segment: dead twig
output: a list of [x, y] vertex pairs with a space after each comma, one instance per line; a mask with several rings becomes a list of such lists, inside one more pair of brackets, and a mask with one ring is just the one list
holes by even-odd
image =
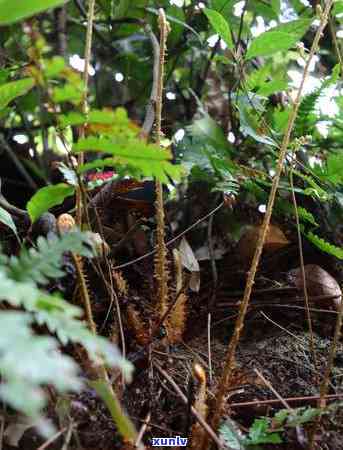
[[[259, 370], [255, 368], [254, 371], [257, 375], [274, 395], [275, 395], [282, 404], [290, 413], [294, 418], [296, 415], [295, 411], [289, 406], [287, 402], [276, 390], [272, 385], [263, 375]], [[296, 432], [298, 441], [303, 447], [306, 442], [306, 438], [303, 435], [299, 426], [296, 426]]]
[[[213, 430], [206, 422], [202, 417], [195, 409], [192, 405], [191, 411], [194, 416], [198, 422], [204, 429], [209, 437], [215, 442], [219, 449], [224, 448], [220, 440]], [[160, 367], [156, 362], [152, 362], [154, 366], [163, 377], [171, 384], [175, 391], [184, 403], [186, 405], [188, 405], [188, 399], [175, 382], [167, 373], [167, 372]], [[230, 450], [230, 447], [225, 447], [229, 450]]]
[[149, 412], [144, 420], [144, 421], [141, 427], [137, 436], [137, 438], [134, 445], [137, 448], [139, 448], [141, 444], [142, 439], [150, 422], [151, 418], [151, 413]]
[[[254, 406], [271, 405], [277, 405], [283, 403], [278, 399], [272, 399], [270, 400], [257, 400], [245, 402], [231, 403], [229, 407], [233, 409], [238, 408], [250, 408]], [[315, 396], [292, 397], [282, 399], [288, 403], [298, 403], [302, 404], [307, 402], [312, 404], [316, 402], [320, 399], [320, 395], [313, 395]], [[343, 398], [343, 393], [341, 394], [336, 394], [326, 395], [325, 398], [327, 400], [335, 400]]]
[[68, 430], [68, 427], [64, 427], [64, 428], [60, 430], [57, 432], [52, 436], [44, 443], [39, 447], [38, 446], [37, 450], [44, 450], [47, 448], [65, 432]]

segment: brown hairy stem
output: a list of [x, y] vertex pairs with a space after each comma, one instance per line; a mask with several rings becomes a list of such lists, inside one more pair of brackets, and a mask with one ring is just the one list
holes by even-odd
[[[163, 190], [161, 181], [156, 181], [156, 200], [157, 238], [157, 252], [155, 262], [155, 276], [157, 280], [157, 305], [159, 317], [163, 316], [167, 310], [168, 292], [168, 276], [166, 256], [165, 233], [165, 218], [163, 200]], [[162, 135], [161, 127], [164, 69], [167, 37], [169, 30], [169, 25], [166, 19], [165, 14], [163, 9], [159, 9], [160, 46], [157, 86], [156, 103], [156, 143], [160, 146]]]
[[[316, 33], [304, 70], [300, 86], [297, 93], [289, 119], [286, 131], [281, 146], [276, 171], [268, 201], [267, 208], [251, 266], [249, 271], [243, 299], [240, 308], [233, 335], [229, 344], [225, 360], [224, 368], [217, 392], [215, 397], [211, 425], [214, 430], [218, 429], [219, 424], [224, 405], [226, 393], [231, 383], [234, 366], [236, 349], [244, 326], [244, 320], [247, 312], [256, 274], [272, 213], [278, 187], [281, 176], [286, 155], [291, 136], [292, 131], [298, 111], [305, 82], [308, 76], [310, 63], [318, 48], [319, 41], [326, 24], [333, 0], [329, 0], [326, 5], [325, 9], [320, 18], [320, 24]], [[204, 450], [208, 448], [208, 440], [204, 444], [202, 448]]]

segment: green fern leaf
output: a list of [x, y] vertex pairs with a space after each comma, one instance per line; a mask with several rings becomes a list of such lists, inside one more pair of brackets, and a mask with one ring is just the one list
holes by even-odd
[[113, 157], [94, 161], [81, 167], [81, 172], [94, 168], [98, 168], [104, 166], [112, 166], [123, 165], [135, 170], [135, 176], [139, 171], [143, 177], [154, 177], [165, 184], [169, 182], [167, 175], [175, 179], [180, 178], [180, 167], [176, 166], [171, 163], [172, 155], [169, 150], [161, 148], [154, 144], [149, 144], [137, 138], [130, 139], [119, 137], [106, 138], [89, 137], [82, 139], [73, 147], [73, 151], [77, 153], [85, 151], [94, 152], [100, 151], [111, 155]]
[[306, 135], [311, 134], [316, 121], [316, 104], [321, 94], [322, 90], [321, 87], [313, 92], [305, 96], [302, 100], [300, 104], [294, 128], [295, 132], [294, 131], [295, 136], [302, 136]]
[[305, 195], [309, 195], [318, 198], [319, 200], [326, 201], [329, 199], [329, 195], [324, 189], [319, 186], [313, 178], [309, 175], [307, 175], [297, 170], [293, 170], [294, 174], [301, 178], [301, 179], [307, 183], [310, 187], [305, 189], [303, 192]]
[[341, 260], [343, 260], [343, 248], [335, 246], [335, 245], [329, 243], [323, 239], [316, 235], [311, 232], [308, 232], [306, 236], [313, 244], [321, 250], [334, 256]]
[[58, 239], [57, 235], [47, 239], [41, 236], [37, 240], [37, 248], [23, 249], [18, 257], [10, 257], [7, 271], [10, 278], [17, 281], [25, 282], [35, 282], [41, 284], [46, 284], [50, 278], [61, 278], [64, 274], [60, 267], [63, 254], [70, 251], [85, 257], [91, 257], [92, 253], [87, 235], [79, 232], [67, 233]]
[[78, 375], [78, 366], [69, 356], [63, 355], [59, 352], [58, 343], [54, 338], [47, 336], [34, 336], [31, 326], [34, 320], [32, 315], [27, 312], [17, 312], [1, 311], [0, 316], [0, 368], [1, 376], [0, 395], [3, 401], [7, 402], [14, 408], [32, 417], [37, 417], [45, 403], [45, 394], [40, 385], [52, 384], [58, 391], [77, 390], [81, 389], [82, 383]]

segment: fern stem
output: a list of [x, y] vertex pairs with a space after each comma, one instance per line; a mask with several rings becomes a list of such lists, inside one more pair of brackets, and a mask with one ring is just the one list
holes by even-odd
[[91, 302], [87, 285], [86, 278], [84, 274], [82, 265], [82, 261], [80, 257], [73, 253], [72, 252], [72, 256], [74, 263], [81, 291], [81, 295], [85, 310], [87, 322], [92, 333], [96, 335], [97, 331], [96, 330], [96, 326], [94, 320], [91, 306]]
[[[214, 430], [217, 430], [220, 420], [224, 405], [225, 395], [231, 382], [234, 365], [236, 349], [244, 326], [244, 321], [247, 311], [253, 286], [254, 285], [257, 269], [270, 222], [277, 191], [282, 172], [285, 159], [292, 132], [297, 115], [305, 82], [308, 76], [310, 64], [318, 48], [319, 41], [326, 25], [333, 0], [329, 0], [326, 5], [325, 9], [320, 18], [320, 23], [315, 36], [313, 42], [304, 70], [302, 78], [292, 110], [289, 119], [286, 131], [280, 148], [278, 162], [269, 197], [267, 208], [251, 266], [248, 276], [243, 299], [240, 306], [239, 315], [236, 321], [234, 332], [229, 344], [225, 360], [225, 364], [214, 402], [214, 407], [211, 425]], [[208, 448], [208, 438], [202, 448], [204, 450]]]
[[[112, 416], [119, 429], [121, 425], [130, 430], [130, 436], [123, 434], [123, 436], [133, 442], [137, 438], [137, 433], [133, 424], [130, 419], [122, 410], [120, 404], [109, 377], [102, 357], [101, 356], [99, 362], [95, 368], [97, 377], [104, 382], [108, 390], [108, 395], [105, 395], [103, 399], [111, 411], [110, 405], [115, 405], [116, 413]], [[81, 257], [73, 253], [72, 256], [74, 262], [81, 289], [81, 293], [85, 309], [87, 321], [91, 332], [95, 335], [97, 334], [96, 325], [93, 318], [91, 303], [86, 280], [83, 270]], [[99, 384], [99, 389], [102, 389]], [[141, 445], [139, 448], [143, 448]]]
[[309, 303], [309, 298], [308, 294], [306, 276], [305, 272], [303, 250], [302, 237], [300, 227], [300, 223], [297, 202], [294, 189], [293, 176], [293, 167], [291, 164], [290, 175], [290, 183], [292, 200], [294, 208], [294, 212], [296, 221], [297, 235], [298, 240], [299, 256], [302, 278], [304, 298], [305, 300], [305, 306], [306, 316], [308, 324], [309, 329], [310, 339], [309, 345], [315, 369], [318, 370], [318, 364], [315, 349], [313, 330], [312, 322]]
[[[82, 101], [81, 105], [81, 109], [83, 114], [87, 114], [88, 110], [88, 93], [89, 71], [89, 67], [90, 63], [92, 42], [93, 28], [94, 16], [95, 4], [95, 0], [89, 0], [89, 4], [87, 20], [87, 25], [86, 40], [84, 57], [85, 61], [85, 65], [83, 74], [84, 88], [84, 92]], [[76, 224], [81, 227], [82, 221], [82, 212], [83, 208], [85, 199], [82, 193], [82, 188], [80, 185], [76, 191]], [[78, 156], [78, 167], [84, 163], [84, 155], [82, 151]], [[84, 137], [85, 131], [84, 124], [80, 129], [80, 138]]]
[[[168, 278], [166, 256], [165, 233], [165, 218], [163, 200], [163, 189], [161, 181], [156, 181], [156, 201], [155, 205], [156, 209], [157, 231], [157, 253], [155, 263], [155, 275], [158, 283], [157, 296], [159, 317], [162, 317], [167, 309], [168, 285]], [[157, 84], [156, 107], [156, 143], [160, 145], [162, 136], [161, 126], [162, 116], [164, 69], [166, 49], [166, 41], [169, 30], [169, 26], [163, 9], [159, 9], [160, 44], [160, 48], [158, 72]]]

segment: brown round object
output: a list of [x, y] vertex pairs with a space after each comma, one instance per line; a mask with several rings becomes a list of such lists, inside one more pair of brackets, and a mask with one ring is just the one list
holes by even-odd
[[[319, 297], [318, 299], [314, 298], [313, 300], [318, 306], [333, 307], [337, 310], [339, 310], [342, 299], [342, 292], [340, 287], [336, 280], [327, 272], [318, 265], [310, 264], [304, 266], [305, 272], [307, 292], [310, 297]], [[303, 290], [302, 272], [300, 267], [288, 272], [288, 279], [299, 291]], [[326, 298], [319, 298], [321, 297], [328, 297]]]
[[68, 232], [72, 230], [76, 227], [76, 224], [74, 219], [70, 214], [64, 213], [59, 216], [57, 220], [57, 228], [60, 234], [62, 234]]

